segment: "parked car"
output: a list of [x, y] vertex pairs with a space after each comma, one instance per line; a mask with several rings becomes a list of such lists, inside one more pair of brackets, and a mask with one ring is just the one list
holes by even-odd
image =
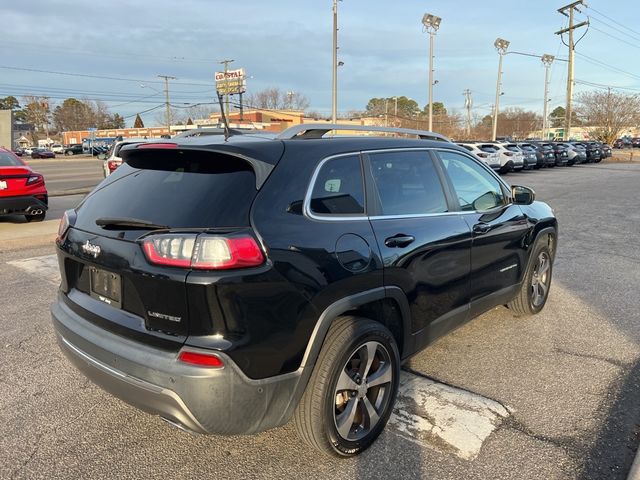
[[539, 168], [538, 164], [538, 160], [535, 148], [531, 145], [522, 143], [517, 143], [516, 146], [523, 154], [524, 158], [524, 169], [532, 169]]
[[301, 438], [326, 454], [352, 457], [367, 448], [381, 433], [392, 411], [398, 388], [401, 362], [466, 321], [494, 307], [506, 304], [516, 316], [540, 313], [548, 296], [556, 248], [557, 224], [551, 207], [536, 200], [532, 189], [508, 185], [475, 156], [436, 133], [413, 131], [419, 139], [363, 136], [321, 138], [334, 129], [408, 134], [404, 129], [301, 124], [271, 138], [252, 135], [213, 136], [125, 146], [119, 153], [125, 162], [76, 208], [63, 214], [56, 243], [63, 282], [51, 311], [58, 343], [71, 362], [91, 380], [122, 399], [187, 430], [228, 435], [254, 433], [282, 425], [292, 418]]
[[632, 148], [632, 143], [631, 139], [625, 138], [620, 138], [615, 140], [613, 144], [613, 148], [621, 149], [626, 148]]
[[603, 158], [608, 158], [612, 156], [612, 149], [609, 145], [605, 143], [601, 143], [603, 155]]
[[35, 148], [32, 150], [31, 157], [33, 159], [42, 159], [55, 158], [55, 154], [52, 152], [43, 148]]
[[53, 153], [60, 154], [64, 154], [65, 152], [65, 148], [63, 145], [59, 144], [52, 144], [50, 148], [50, 149]]
[[0, 215], [24, 215], [29, 222], [44, 220], [48, 206], [48, 196], [43, 175], [36, 172], [21, 159], [12, 152], [0, 146]]
[[34, 147], [26, 147], [24, 148], [23, 149], [23, 155], [25, 154], [30, 156], [32, 152]]
[[122, 158], [119, 157], [119, 153], [122, 148], [127, 145], [142, 143], [150, 141], [145, 139], [137, 139], [129, 138], [125, 140], [114, 142], [106, 153], [100, 153], [97, 158], [103, 161], [103, 174], [105, 178], [115, 171], [122, 163]]
[[524, 168], [524, 156], [522, 152], [515, 144], [495, 142], [487, 142], [495, 147], [497, 152], [501, 155], [501, 162], [502, 166], [498, 173], [505, 174], [511, 171], [520, 170]]
[[535, 162], [531, 168], [538, 169], [544, 166], [544, 154], [538, 151], [537, 147], [534, 144], [526, 142], [520, 142], [516, 144], [525, 152], [530, 152], [535, 159]]
[[640, 148], [640, 137], [635, 137], [631, 139], [631, 146], [634, 148]]
[[567, 142], [563, 142], [567, 147], [568, 158], [571, 163], [572, 160], [574, 164], [582, 164], [587, 162], [586, 146], [579, 142], [569, 141]]
[[555, 151], [560, 153], [561, 157], [566, 157], [565, 166], [572, 166], [580, 161], [580, 156], [578, 152], [570, 145], [566, 142], [554, 142]]
[[66, 145], [64, 148], [64, 154], [67, 156], [71, 156], [81, 154], [83, 153], [83, 149], [82, 144], [69, 144], [71, 145]]
[[16, 148], [11, 151], [16, 155], [20, 157], [22, 157], [24, 153], [24, 150], [21, 148]]
[[464, 148], [477, 156], [492, 169], [497, 170], [501, 169], [500, 155], [494, 147], [490, 145], [483, 145], [478, 143], [472, 142], [467, 143], [458, 143], [458, 145]]
[[538, 141], [529, 141], [529, 144], [533, 146], [536, 150], [537, 158], [537, 165], [539, 165], [550, 168], [555, 167], [555, 154], [553, 149], [551, 145], [547, 143]]
[[590, 163], [599, 163], [602, 159], [602, 151], [600, 146], [597, 142], [591, 141], [586, 142], [581, 142], [586, 146], [587, 160]]

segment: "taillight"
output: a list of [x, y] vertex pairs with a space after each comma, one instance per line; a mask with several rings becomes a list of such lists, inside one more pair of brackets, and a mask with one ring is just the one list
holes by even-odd
[[71, 216], [70, 212], [74, 212], [72, 210], [68, 210], [64, 212], [59, 224], [57, 238], [56, 240], [59, 241], [63, 239], [68, 230], [71, 225], [71, 220], [70, 216]]
[[199, 235], [191, 234], [161, 234], [145, 238], [143, 242], [143, 250], [148, 260], [154, 264], [185, 268], [218, 270], [223, 269], [243, 268], [261, 265], [264, 261], [264, 257], [260, 248], [253, 237], [247, 236], [228, 237], [204, 234]]
[[109, 160], [107, 163], [108, 169], [112, 172], [119, 167], [119, 166], [121, 162], [114, 160]]
[[478, 153], [477, 155], [482, 158], [487, 158], [488, 156], [488, 154], [484, 153]]
[[506, 151], [502, 153], [506, 154], [505, 155], [510, 157], [513, 156], [513, 152]]
[[33, 174], [27, 178], [26, 185], [31, 185], [39, 183], [44, 181], [43, 176], [39, 174]]
[[216, 368], [222, 368], [224, 365], [223, 361], [215, 354], [204, 353], [191, 351], [182, 350], [179, 355], [178, 358], [181, 362], [203, 367]]

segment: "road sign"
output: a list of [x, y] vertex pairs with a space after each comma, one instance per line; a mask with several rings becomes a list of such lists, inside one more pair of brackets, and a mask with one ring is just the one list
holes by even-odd
[[234, 70], [229, 70], [225, 72], [215, 72], [216, 91], [222, 95], [230, 95], [244, 93], [246, 90], [246, 78], [244, 69], [236, 69]]

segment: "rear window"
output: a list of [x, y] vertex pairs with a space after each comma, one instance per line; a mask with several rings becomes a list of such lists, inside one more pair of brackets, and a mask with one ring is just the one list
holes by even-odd
[[7, 152], [0, 151], [0, 167], [23, 166], [23, 163], [17, 158], [14, 155]]
[[486, 145], [480, 145], [479, 147], [482, 151], [490, 153], [493, 153], [497, 151], [497, 148], [493, 145], [488, 144]]
[[506, 145], [505, 148], [510, 151], [515, 152], [520, 152], [520, 149], [515, 145]]
[[249, 210], [257, 192], [255, 174], [250, 164], [236, 157], [223, 154], [199, 152], [179, 155], [174, 152], [151, 152], [130, 160], [117, 169], [97, 190], [86, 199], [79, 209], [76, 224], [77, 228], [109, 235], [108, 231], [96, 226], [94, 221], [101, 217], [133, 218], [175, 228], [235, 227], [249, 225]]

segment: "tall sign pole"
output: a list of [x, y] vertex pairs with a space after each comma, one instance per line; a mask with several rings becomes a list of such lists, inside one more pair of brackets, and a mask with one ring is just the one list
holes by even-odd
[[568, 61], [567, 89], [566, 98], [564, 140], [570, 140], [570, 135], [572, 112], [572, 100], [574, 81], [574, 62], [575, 44], [573, 34], [575, 29], [588, 25], [588, 20], [574, 25], [574, 11], [580, 12], [578, 6], [583, 4], [583, 0], [579, 0], [560, 8], [558, 12], [569, 18], [569, 23], [568, 27], [554, 33], [558, 35], [569, 32], [569, 43], [565, 45], [569, 48]]
[[[234, 60], [232, 59], [226, 59], [218, 63], [224, 65], [225, 82], [228, 82], [227, 74], [228, 72], [228, 64], [234, 62]], [[226, 115], [228, 118], [229, 114], [229, 95], [228, 92], [225, 96], [225, 109]], [[229, 90], [228, 85], [226, 89], [227, 91]]]
[[548, 137], [548, 122], [549, 84], [550, 68], [555, 58], [553, 55], [545, 54], [541, 58], [542, 62], [545, 67], [545, 77], [544, 94], [543, 117], [543, 123], [542, 127], [543, 133], [543, 140], [547, 141]]

